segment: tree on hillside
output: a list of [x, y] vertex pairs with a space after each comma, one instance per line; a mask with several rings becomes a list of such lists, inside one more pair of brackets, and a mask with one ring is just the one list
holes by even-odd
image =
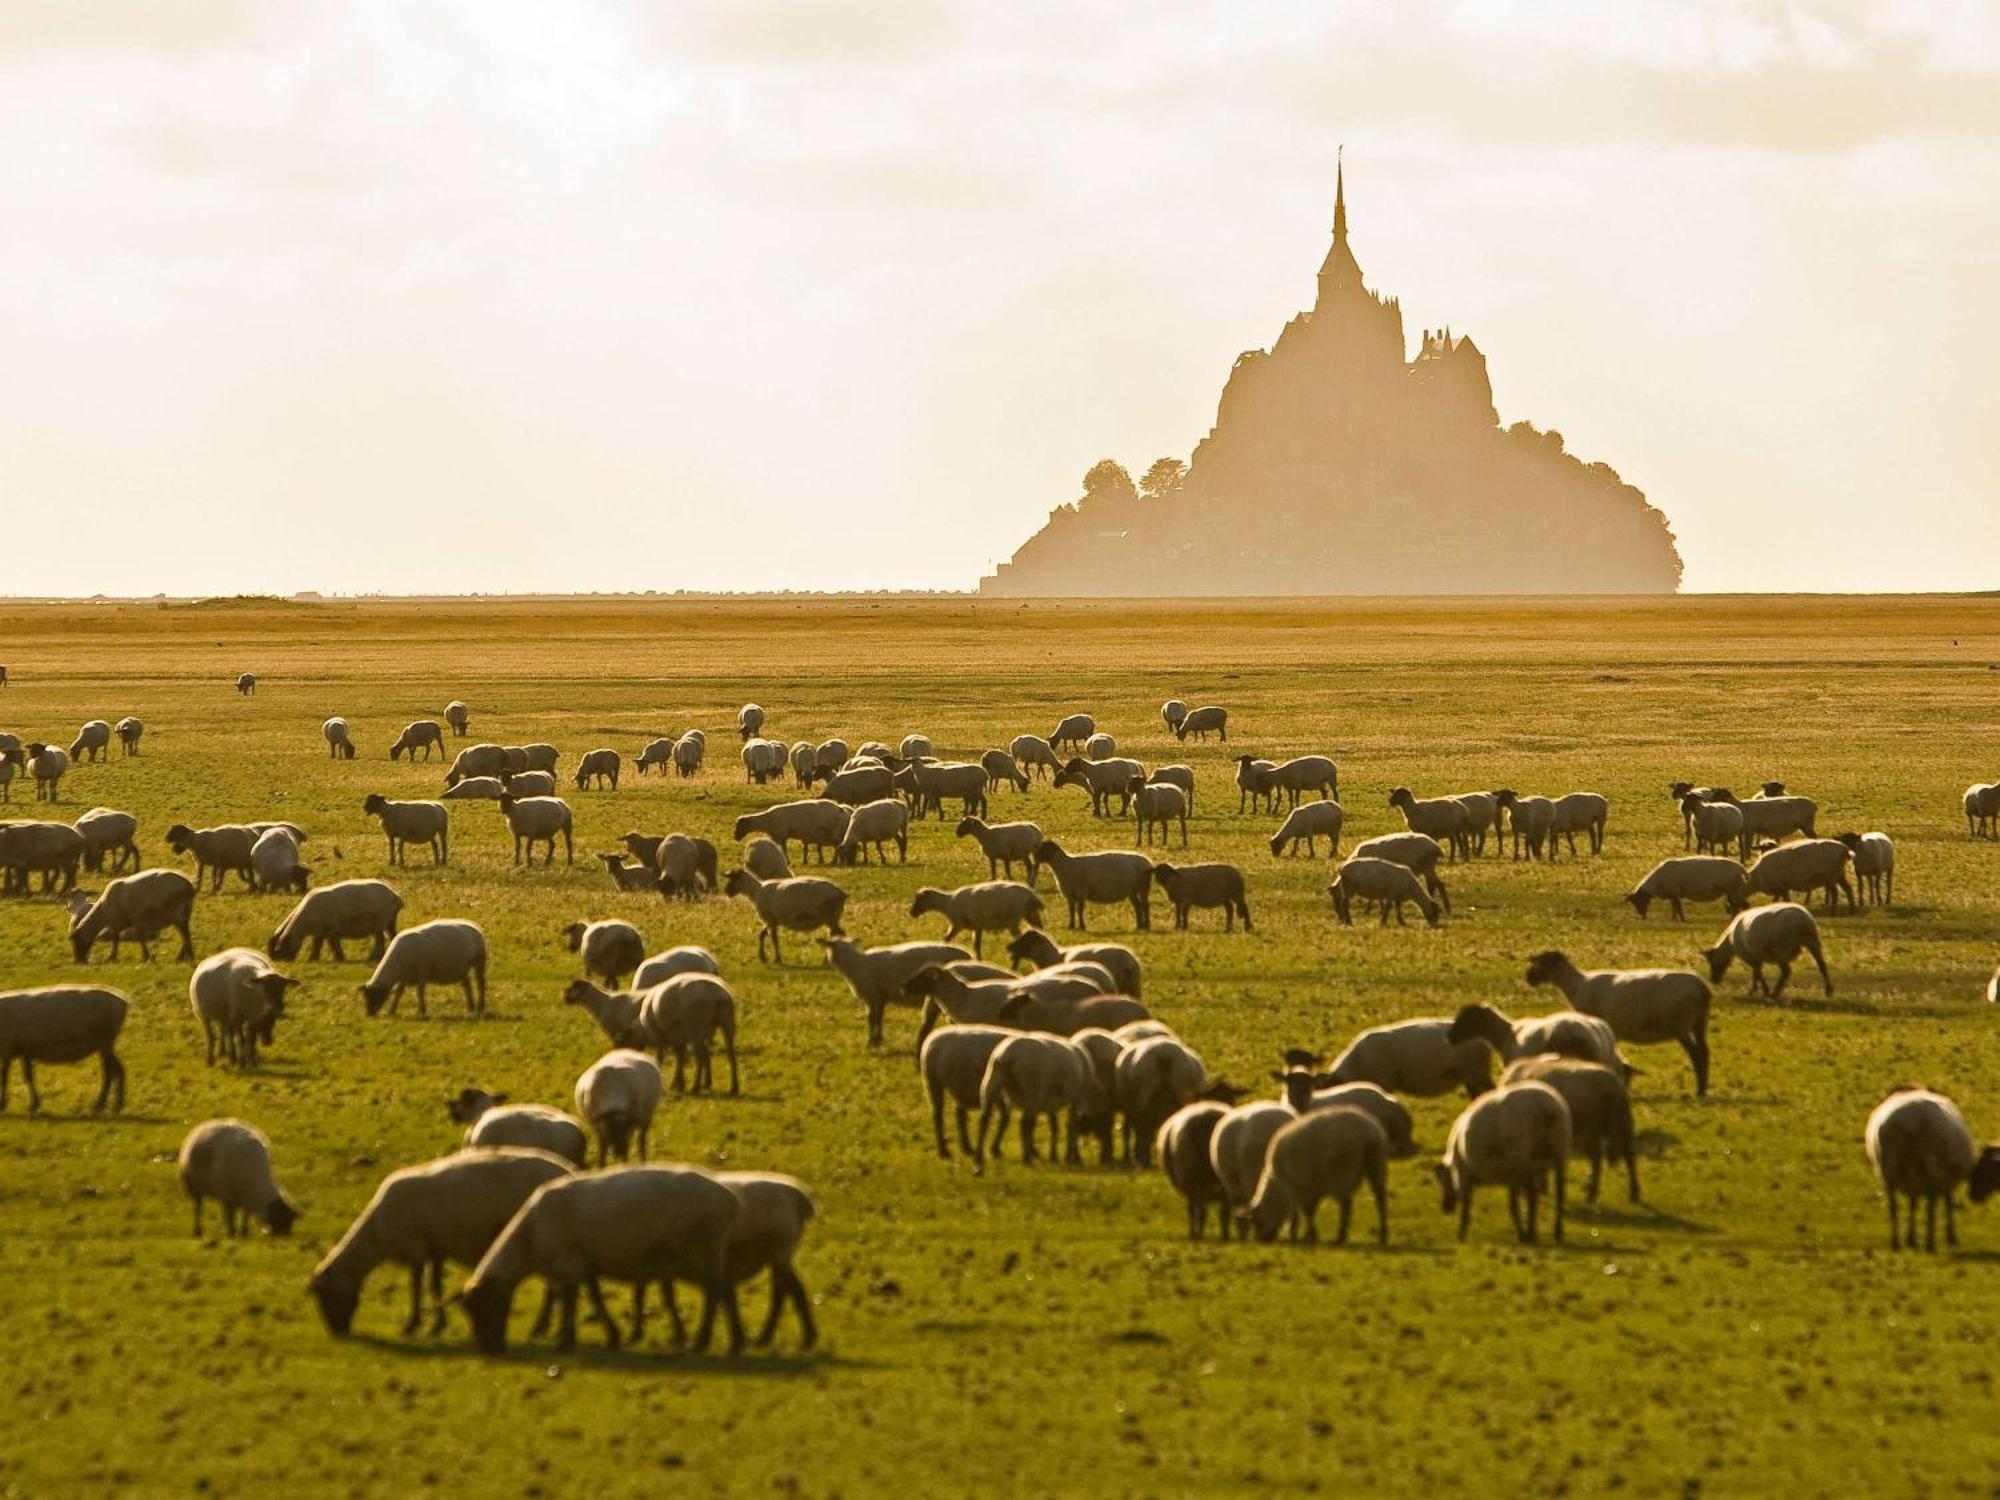
[[1083, 500], [1085, 504], [1114, 505], [1137, 500], [1137, 490], [1129, 471], [1116, 461], [1108, 458], [1092, 466], [1083, 479]]
[[1181, 488], [1186, 476], [1186, 465], [1176, 458], [1163, 457], [1154, 461], [1139, 482], [1139, 493], [1149, 501], [1159, 501], [1169, 496]]

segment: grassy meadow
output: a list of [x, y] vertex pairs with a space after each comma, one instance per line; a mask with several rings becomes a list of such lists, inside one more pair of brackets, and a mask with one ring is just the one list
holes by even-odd
[[[385, 846], [362, 797], [435, 795], [443, 767], [386, 760], [401, 725], [467, 700], [475, 739], [555, 742], [565, 771], [597, 744], [629, 758], [619, 792], [575, 792], [577, 864], [524, 871], [491, 804], [453, 803], [452, 864], [396, 872], [406, 924], [452, 914], [480, 920], [493, 949], [490, 1017], [468, 1023], [453, 993], [433, 992], [430, 1017], [363, 1018], [360, 961], [290, 965], [304, 980], [261, 1070], [206, 1068], [183, 963], [71, 962], [55, 899], [0, 901], [0, 989], [92, 977], [128, 993], [126, 1113], [92, 1118], [96, 1065], [41, 1070], [45, 1113], [31, 1120], [19, 1082], [0, 1130], [0, 1335], [13, 1436], [0, 1446], [0, 1494], [773, 1492], [820, 1495], [1331, 1493], [1987, 1494], [2000, 1467], [1993, 1330], [2000, 1317], [2000, 1206], [1962, 1214], [1959, 1252], [1893, 1256], [1859, 1131], [1888, 1084], [1921, 1081], [1955, 1095], [1978, 1131], [2000, 1134], [2000, 1048], [1981, 991], [2000, 951], [2000, 845], [1968, 839], [1958, 800], [1968, 781], [2000, 778], [2000, 598], [1103, 605], [925, 600], [342, 603], [276, 606], [0, 605], [0, 729], [67, 744], [85, 718], [143, 717], [143, 755], [72, 770], [60, 816], [103, 804], [138, 813], [148, 864], [170, 861], [165, 826], [282, 817], [307, 827], [316, 880], [386, 874]], [[1257, 930], [1223, 935], [1218, 912], [1135, 936], [1123, 912], [1096, 910], [1092, 933], [1135, 943], [1150, 1003], [1223, 1076], [1262, 1087], [1283, 1046], [1336, 1050], [1362, 1026], [1487, 1001], [1517, 1015], [1560, 1006], [1521, 980], [1528, 955], [1554, 945], [1586, 967], [1693, 964], [1723, 923], [1714, 906], [1638, 921], [1618, 898], [1681, 841], [1669, 781], [1785, 782], [1820, 801], [1822, 833], [1881, 828], [1898, 841], [1896, 905], [1824, 922], [1834, 997], [1806, 969], [1783, 1004], [1751, 1001], [1740, 969], [1717, 992], [1713, 1094], [1698, 1102], [1677, 1047], [1636, 1050], [1645, 1203], [1574, 1204], [1566, 1247], [1519, 1248], [1489, 1192], [1462, 1247], [1427, 1174], [1461, 1099], [1413, 1100], [1420, 1157], [1393, 1166], [1388, 1248], [1189, 1243], [1180, 1203], [1157, 1173], [937, 1160], [905, 1010], [871, 1053], [859, 1005], [806, 939], [763, 966], [747, 904], [718, 898], [690, 907], [614, 890], [594, 857], [628, 829], [727, 837], [734, 816], [795, 792], [745, 784], [732, 724], [742, 700], [765, 704], [773, 738], [933, 736], [942, 754], [975, 753], [1088, 708], [1128, 754], [1197, 768], [1191, 854], [1245, 866]], [[529, 1342], [518, 1302], [513, 1352], [482, 1359], [458, 1320], [442, 1341], [400, 1338], [405, 1276], [379, 1270], [346, 1341], [327, 1335], [304, 1284], [384, 1172], [452, 1149], [444, 1097], [471, 1083], [562, 1106], [603, 1039], [559, 994], [577, 967], [558, 935], [572, 919], [615, 915], [717, 954], [740, 999], [743, 1096], [668, 1099], [653, 1130], [654, 1156], [796, 1172], [823, 1204], [799, 1261], [823, 1334], [807, 1357], [787, 1319], [776, 1352], [697, 1359], [654, 1344], [610, 1354], [587, 1323], [573, 1355]], [[1438, 930], [1336, 924], [1319, 864], [1268, 855], [1269, 817], [1237, 815], [1231, 755], [1333, 754], [1353, 840], [1399, 827], [1387, 790], [1601, 790], [1613, 804], [1603, 857], [1447, 869], [1456, 913]], [[197, 1242], [172, 1157], [191, 1124], [221, 1114], [259, 1123], [303, 1217], [293, 1238]], [[868, 943], [937, 934], [906, 914], [911, 889], [986, 878], [984, 858], [933, 820], [915, 832], [909, 866], [843, 871], [849, 933]], [[1073, 847], [1130, 846], [1133, 829], [1046, 785], [994, 796], [994, 818], [1030, 817]], [[291, 902], [231, 884], [195, 906], [198, 949], [261, 943]], [[692, 783], [630, 774], [646, 737], [706, 726], [710, 764]], [[1176, 745], [1156, 714], [1168, 696], [1232, 709], [1230, 744]], [[361, 758], [329, 761], [319, 723], [350, 718]], [[22, 781], [3, 817], [40, 815]]]

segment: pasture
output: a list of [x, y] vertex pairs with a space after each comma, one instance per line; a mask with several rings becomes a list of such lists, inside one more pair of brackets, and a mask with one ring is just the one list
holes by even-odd
[[[96, 956], [88, 974], [129, 994], [127, 1112], [93, 1119], [96, 1067], [41, 1069], [45, 1113], [30, 1120], [18, 1087], [0, 1133], [0, 1348], [13, 1414], [0, 1492], [625, 1493], [685, 1486], [819, 1495], [1276, 1492], [1769, 1494], [1986, 1492], [2000, 1464], [1992, 1329], [2000, 1318], [2000, 1204], [1960, 1214], [1960, 1251], [1893, 1255], [1859, 1130], [1889, 1084], [1920, 1081], [1955, 1096], [1978, 1133], [2000, 1134], [2000, 1051], [1982, 989], [2000, 952], [2000, 844], [1968, 839], [1958, 800], [1968, 781], [2000, 778], [2000, 599], [1338, 602], [1072, 606], [960, 600], [435, 602], [180, 608], [117, 604], [0, 606], [0, 729], [66, 744], [85, 718], [143, 717], [143, 754], [72, 770], [60, 816], [103, 804], [138, 814], [147, 864], [170, 862], [165, 826], [276, 817], [304, 825], [316, 881], [388, 873], [364, 795], [435, 796], [443, 766], [387, 761], [402, 724], [466, 700], [473, 739], [622, 751], [621, 790], [576, 792], [577, 864], [521, 870], [492, 804], [454, 802], [450, 866], [396, 871], [405, 923], [468, 915], [492, 942], [491, 1015], [470, 1023], [453, 992], [433, 991], [430, 1017], [363, 1018], [360, 961], [289, 964], [303, 980], [259, 1071], [206, 1068], [182, 963]], [[1573, 1202], [1566, 1246], [1518, 1247], [1492, 1194], [1461, 1247], [1428, 1172], [1462, 1099], [1414, 1100], [1420, 1156], [1393, 1164], [1388, 1248], [1189, 1243], [1181, 1204], [1157, 1172], [938, 1161], [913, 1060], [914, 1011], [891, 1011], [886, 1048], [869, 1051], [860, 1006], [806, 938], [763, 966], [747, 904], [616, 892], [593, 856], [629, 829], [705, 834], [730, 858], [732, 819], [795, 792], [745, 784], [732, 723], [741, 701], [763, 703], [774, 739], [933, 736], [941, 754], [976, 753], [1081, 707], [1148, 764], [1188, 761], [1199, 778], [1190, 856], [1243, 865], [1257, 929], [1224, 935], [1217, 912], [1134, 936], [1123, 913], [1095, 910], [1090, 927], [1141, 952], [1148, 1004], [1225, 1077], [1264, 1092], [1282, 1047], [1336, 1051], [1362, 1026], [1487, 1001], [1516, 1016], [1560, 1006], [1522, 981], [1530, 954], [1559, 946], [1585, 967], [1694, 965], [1725, 920], [1713, 905], [1638, 921], [1619, 897], [1682, 841], [1669, 781], [1784, 782], [1820, 801], [1822, 833], [1882, 828], [1898, 842], [1896, 905], [1822, 920], [1835, 995], [1805, 969], [1781, 1004], [1750, 1000], [1741, 968], [1717, 987], [1712, 1096], [1697, 1101], [1678, 1048], [1632, 1048], [1646, 1201]], [[483, 1359], [457, 1319], [442, 1340], [400, 1338], [404, 1277], [378, 1271], [347, 1341], [327, 1335], [304, 1283], [385, 1172], [455, 1146], [442, 1101], [467, 1083], [561, 1106], [604, 1039], [560, 994], [578, 967], [558, 935], [572, 919], [617, 915], [649, 940], [711, 947], [740, 998], [743, 1095], [669, 1099], [653, 1132], [654, 1156], [795, 1172], [822, 1202], [799, 1261], [823, 1334], [808, 1356], [787, 1320], [775, 1351], [704, 1359], [651, 1346], [608, 1353], [589, 1324], [573, 1355], [528, 1342]], [[1400, 827], [1387, 790], [1603, 791], [1613, 808], [1602, 857], [1448, 867], [1455, 914], [1439, 929], [1337, 925], [1324, 894], [1329, 865], [1269, 856], [1273, 818], [1238, 814], [1231, 755], [1333, 754], [1353, 841]], [[191, 1123], [224, 1114], [259, 1123], [302, 1218], [292, 1238], [196, 1242], [172, 1158]], [[987, 877], [976, 848], [933, 820], [914, 831], [909, 865], [842, 870], [849, 934], [873, 944], [941, 933], [907, 915], [911, 890]], [[0, 901], [0, 990], [77, 979], [55, 899]], [[1132, 828], [1045, 784], [995, 794], [993, 818], [1032, 817], [1071, 847], [1130, 847]], [[293, 900], [234, 882], [195, 904], [197, 950], [261, 943]], [[705, 726], [709, 763], [692, 782], [631, 774], [647, 737]], [[1175, 744], [1156, 711], [1168, 696], [1231, 708], [1230, 743]], [[352, 721], [359, 758], [329, 761], [318, 726], [331, 713]], [[7, 817], [43, 815], [19, 781]]]

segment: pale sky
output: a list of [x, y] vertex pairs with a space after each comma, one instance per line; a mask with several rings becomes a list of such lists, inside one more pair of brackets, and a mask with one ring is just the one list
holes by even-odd
[[1229, 364], [1310, 302], [1330, 220], [1335, 144], [1345, 141], [1352, 243], [1372, 285], [1401, 296], [1408, 333], [1447, 323], [1487, 351], [1500, 417], [1560, 429], [1580, 457], [1609, 462], [1672, 518], [1693, 589], [1951, 589], [2000, 587], [2000, 4], [1985, 0], [1221, 4], [615, 3], [14, 3], [0, 13], [0, 593], [967, 587], [1030, 533], [1098, 458], [1186, 457], [1210, 425]]

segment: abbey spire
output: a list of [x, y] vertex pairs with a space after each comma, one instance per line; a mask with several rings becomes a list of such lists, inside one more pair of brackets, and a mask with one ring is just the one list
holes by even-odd
[[1337, 153], [1336, 199], [1333, 226], [1333, 243], [1319, 271], [1319, 305], [1326, 305], [1335, 293], [1362, 288], [1362, 272], [1349, 246], [1344, 195], [1344, 162]]

